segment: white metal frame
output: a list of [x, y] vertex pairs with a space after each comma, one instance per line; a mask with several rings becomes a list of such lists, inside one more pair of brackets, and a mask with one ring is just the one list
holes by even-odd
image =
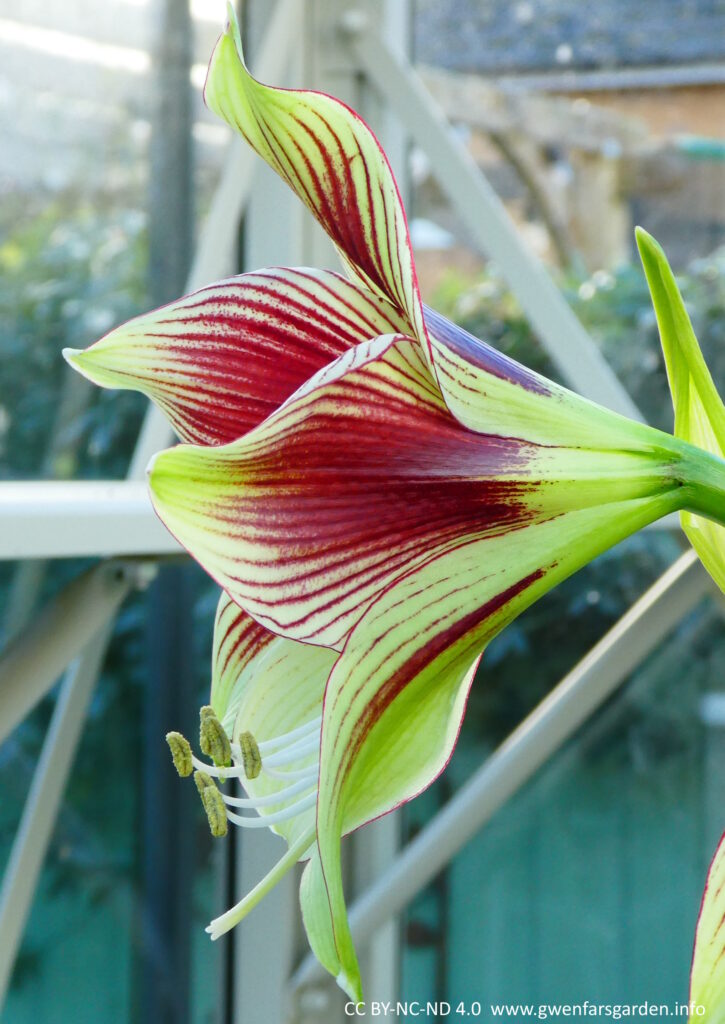
[[[304, 46], [307, 83], [360, 96], [361, 78], [369, 90], [364, 107], [385, 99], [411, 139], [427, 153], [432, 171], [476, 241], [496, 262], [567, 381], [584, 395], [640, 419], [636, 406], [539, 263], [528, 253], [496, 195], [452, 131], [401, 50], [391, 47], [379, 27], [396, 14], [395, 0], [361, 0], [341, 17], [336, 0], [278, 0], [254, 63], [260, 79], [281, 83]], [[711, 583], [690, 552], [675, 564], [556, 688], [352, 906], [353, 932], [362, 944], [370, 941], [599, 706], [709, 589]], [[125, 563], [95, 570], [63, 595], [0, 656], [0, 741], [53, 684], [64, 667], [76, 658], [66, 675], [0, 893], [0, 1002], [1, 1007], [38, 876], [117, 607], [138, 576]], [[148, 457], [171, 441], [170, 429], [160, 414], [152, 408], [147, 414], [125, 482], [0, 484], [0, 558], [52, 558], [76, 555], [160, 557], [179, 550], [155, 520], [141, 480]], [[233, 142], [188, 276], [189, 291], [233, 271], [237, 225], [259, 171], [257, 158], [240, 142]], [[329, 1020], [328, 989], [313, 959], [307, 957], [293, 976], [281, 1014]], [[292, 258], [330, 252], [308, 220], [297, 220], [291, 204], [278, 224], [275, 241], [286, 239]], [[270, 1017], [250, 992], [236, 1015], [247, 1024]], [[258, 993], [271, 985], [269, 972], [247, 968], [247, 985]], [[251, 260], [270, 242], [254, 228], [255, 208], [250, 209]], [[274, 974], [278, 983], [290, 974], [291, 946]], [[252, 862], [261, 868], [266, 849], [245, 859], [244, 873]], [[289, 889], [279, 894], [280, 915], [288, 913]], [[265, 195], [255, 190], [254, 201], [264, 211]]]

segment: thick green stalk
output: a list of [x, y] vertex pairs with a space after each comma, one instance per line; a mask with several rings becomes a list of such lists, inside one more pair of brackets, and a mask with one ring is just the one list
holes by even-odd
[[725, 460], [716, 455], [699, 448], [680, 441], [681, 454], [677, 469], [677, 475], [685, 491], [681, 505], [682, 510], [701, 515], [725, 527]]

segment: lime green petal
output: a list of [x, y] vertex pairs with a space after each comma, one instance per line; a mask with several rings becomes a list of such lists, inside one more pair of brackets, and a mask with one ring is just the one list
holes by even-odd
[[689, 1002], [705, 1008], [705, 1013], [695, 1018], [706, 1024], [723, 1024], [725, 1020], [725, 835], [719, 844], [709, 869], [697, 924], [690, 979]]
[[567, 512], [555, 519], [503, 535], [467, 542], [430, 560], [393, 584], [370, 608], [352, 633], [329, 679], [324, 706], [317, 822], [319, 848], [338, 957], [345, 972], [352, 972], [355, 960], [346, 914], [340, 867], [340, 836], [418, 794], [443, 769], [455, 743], [477, 661], [487, 642], [528, 605], [606, 548], [676, 506], [674, 493]]
[[[725, 409], [704, 360], [676, 281], [662, 249], [652, 237], [640, 228], [637, 232], [637, 240], [657, 319], [675, 413], [675, 435], [721, 458], [725, 457]], [[705, 567], [721, 589], [725, 592], [725, 528], [690, 512], [681, 512], [682, 526]]]
[[259, 624], [222, 592], [217, 607], [214, 628], [212, 659], [212, 676], [210, 704], [230, 735], [232, 730], [245, 685], [245, 670], [277, 636]]
[[[234, 741], [238, 743], [241, 733], [250, 732], [258, 744], [287, 734], [319, 719], [326, 682], [337, 656], [334, 651], [285, 639], [267, 631], [233, 603], [226, 593], [221, 595], [215, 626], [212, 678], [212, 705]], [[315, 826], [315, 808], [312, 806], [286, 821], [270, 825], [271, 830], [282, 836], [292, 845]], [[270, 797], [289, 786], [289, 782], [262, 772], [256, 778], [243, 780], [244, 788], [249, 798]], [[315, 747], [287, 765], [287, 769], [297, 772], [317, 765], [318, 751]], [[258, 807], [257, 812], [264, 818], [278, 811], [280, 805], [270, 804]], [[298, 799], [315, 790], [315, 778], [296, 795]]]
[[300, 889], [300, 901], [304, 925], [312, 951], [325, 969], [336, 978], [337, 982], [350, 999], [356, 1002], [363, 1000], [359, 968], [352, 945], [347, 960], [347, 969], [344, 970], [336, 947], [325, 880], [322, 873], [318, 851], [314, 850], [303, 873]]

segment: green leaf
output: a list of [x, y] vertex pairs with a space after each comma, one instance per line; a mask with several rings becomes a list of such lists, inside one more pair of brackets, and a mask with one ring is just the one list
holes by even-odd
[[[640, 253], [655, 309], [674, 407], [674, 431], [676, 436], [722, 459], [725, 455], [725, 408], [706, 365], [676, 281], [662, 248], [647, 232], [638, 227], [636, 234]], [[725, 591], [725, 528], [688, 510], [681, 513], [682, 526], [705, 567], [721, 589]]]

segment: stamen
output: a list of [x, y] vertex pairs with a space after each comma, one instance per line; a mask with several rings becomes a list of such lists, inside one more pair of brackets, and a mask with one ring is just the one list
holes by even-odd
[[169, 746], [171, 752], [173, 763], [180, 777], [188, 777], [192, 772], [192, 752], [190, 744], [183, 735], [177, 732], [169, 732], [166, 736], [166, 740]]
[[308, 777], [312, 774], [317, 776], [318, 768], [317, 764], [308, 766], [304, 768], [292, 770], [280, 769], [269, 767], [265, 764], [263, 769], [269, 777], [282, 780], [291, 781]]
[[317, 752], [319, 745], [319, 734], [315, 734], [309, 738], [301, 740], [282, 750], [264, 758], [264, 766], [277, 767], [291, 763], [312, 752]]
[[243, 766], [221, 767], [216, 767], [208, 764], [202, 761], [192, 754], [192, 763], [195, 768], [206, 773], [213, 778], [219, 779], [223, 782], [229, 778], [239, 778], [246, 777]]
[[239, 923], [281, 879], [296, 863], [315, 840], [315, 831], [312, 827], [308, 832], [304, 833], [296, 843], [290, 847], [286, 853], [260, 882], [240, 901], [233, 907], [212, 921], [206, 929], [213, 941], [217, 939]]
[[194, 775], [194, 779], [202, 800], [212, 835], [218, 838], [227, 834], [227, 812], [220, 792], [215, 784], [208, 774], [202, 771], [197, 771]]
[[316, 780], [318, 773], [315, 767], [314, 774], [268, 795], [250, 798], [240, 798], [222, 794], [224, 802], [229, 806], [244, 808], [253, 808], [271, 806], [285, 801], [309, 788]]
[[213, 710], [210, 706], [205, 706], [200, 709], [200, 746], [203, 753], [212, 758], [215, 764], [219, 766], [230, 766], [232, 759], [232, 753], [229, 739], [221, 723]]
[[295, 817], [315, 804], [317, 793], [315, 788], [315, 791], [283, 809], [273, 813], [262, 816], [250, 817], [239, 815], [231, 811], [226, 812], [228, 819], [234, 823], [243, 827], [257, 828], [279, 823]]
[[239, 745], [245, 773], [246, 777], [251, 780], [258, 776], [262, 768], [262, 760], [259, 747], [251, 732], [245, 731], [239, 737]]
[[285, 745], [290, 742], [306, 736], [311, 733], [319, 730], [322, 720], [321, 716], [318, 716], [303, 725], [288, 732], [258, 743], [259, 749], [262, 754], [270, 753]]

